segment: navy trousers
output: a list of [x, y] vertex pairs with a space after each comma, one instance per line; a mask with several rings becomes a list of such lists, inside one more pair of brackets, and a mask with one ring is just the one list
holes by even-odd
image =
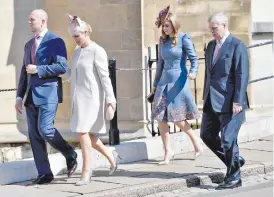
[[48, 158], [46, 146], [47, 141], [51, 146], [59, 151], [63, 154], [66, 159], [70, 159], [74, 153], [73, 148], [63, 139], [58, 130], [54, 128], [54, 120], [57, 110], [58, 104], [48, 104], [37, 106], [33, 104], [26, 105], [27, 120], [28, 124], [29, 136], [30, 141], [37, 170], [39, 175], [47, 174], [51, 174], [52, 172], [50, 168], [50, 164]]
[[213, 111], [211, 104], [210, 97], [208, 97], [203, 110], [203, 115], [202, 119], [201, 132], [200, 134], [201, 138], [204, 142], [222, 161], [226, 165], [227, 169], [226, 176], [231, 181], [240, 179], [239, 147], [238, 149], [237, 139], [240, 128], [245, 118], [245, 112], [243, 111], [238, 114], [226, 113], [218, 113]]

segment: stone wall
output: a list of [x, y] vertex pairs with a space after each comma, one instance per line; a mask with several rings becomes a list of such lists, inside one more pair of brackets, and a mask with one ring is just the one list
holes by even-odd
[[[1, 2], [1, 23], [7, 25], [1, 33], [1, 39], [4, 49], [4, 53], [1, 53], [1, 60], [0, 65], [5, 68], [0, 70], [1, 79], [0, 88], [13, 88], [17, 86], [22, 61], [24, 44], [33, 36], [29, 33], [28, 20], [29, 13], [34, 9], [39, 8], [45, 9], [49, 16], [48, 25], [49, 29], [64, 39], [67, 49], [69, 64], [75, 46], [67, 31], [68, 20], [66, 14], [79, 15], [82, 19], [91, 24], [93, 30], [91, 38], [100, 45], [105, 48], [109, 57], [114, 57], [117, 61], [117, 68], [142, 68], [142, 62], [141, 2], [141, 0], [128, 1], [118, 0], [94, 0], [90, 1], [86, 0], [15, 0]], [[143, 92], [142, 88], [143, 84], [142, 76], [142, 72], [134, 72], [117, 71], [117, 79], [118, 117], [122, 126], [120, 130], [131, 130], [128, 125], [123, 129], [123, 123], [136, 122], [143, 119]], [[0, 141], [10, 140], [13, 141], [23, 141], [27, 140], [26, 114], [18, 115], [14, 111], [15, 96], [15, 92], [6, 92], [1, 94], [1, 108], [8, 113], [0, 113], [0, 121], [3, 123], [0, 128]], [[68, 125], [70, 108], [69, 101], [69, 83], [64, 83], [64, 102], [59, 105], [55, 125], [61, 132], [65, 132], [65, 136], [71, 138], [76, 137], [68, 131], [69, 127]], [[10, 130], [15, 132], [9, 133]]]
[[[68, 13], [79, 16], [91, 25], [93, 30], [91, 38], [100, 45], [105, 48], [109, 57], [114, 57], [117, 61], [117, 67], [130, 68], [139, 68], [142, 66], [141, 62], [142, 58], [141, 41], [141, 4], [140, 0], [130, 1], [108, 0], [94, 0], [90, 1], [84, 0], [57, 0], [44, 0], [44, 8], [49, 15], [49, 28], [64, 39], [68, 50], [69, 58], [72, 54], [75, 46], [72, 41], [67, 32], [67, 18], [65, 14]], [[117, 86], [118, 108], [119, 120], [134, 121], [142, 119], [142, 88], [142, 77], [141, 73], [137, 73], [121, 71], [117, 71]], [[65, 101], [60, 107], [58, 117], [64, 117], [68, 118], [69, 110], [68, 105], [69, 107], [69, 84], [67, 84], [64, 91], [65, 97]]]
[[[9, 88], [15, 88], [17, 85], [21, 68], [25, 43], [32, 37], [31, 33], [29, 33], [28, 20], [29, 13], [34, 9], [41, 8], [43, 3], [42, 0], [8, 0], [6, 1], [1, 1], [0, 12], [0, 22], [2, 27], [0, 33], [1, 52], [0, 55], [0, 89]], [[1, 111], [0, 116], [0, 142], [13, 141], [24, 141], [27, 139], [26, 135], [25, 112], [21, 115], [16, 114], [14, 107], [16, 94], [14, 90], [10, 92], [0, 92], [0, 107]]]
[[[0, 142], [0, 163], [4, 163], [21, 160], [24, 159], [32, 158], [33, 157], [33, 153], [31, 147], [32, 146], [28, 143], [11, 143], [1, 144]], [[48, 144], [47, 145], [47, 150], [48, 154], [53, 154], [58, 152], [57, 150], [53, 148]], [[78, 149], [80, 148], [80, 144], [77, 142], [70, 142], [70, 144], [74, 149]]]
[[[241, 39], [248, 45], [250, 42], [250, 0], [184, 0], [182, 4], [177, 4], [175, 0], [53, 0], [7, 0], [1, 2], [0, 13], [0, 22], [5, 26], [0, 32], [1, 49], [0, 58], [0, 88], [13, 88], [17, 86], [20, 71], [22, 64], [23, 51], [25, 42], [31, 38], [28, 26], [28, 15], [33, 9], [42, 8], [48, 12], [49, 16], [49, 29], [64, 39], [67, 47], [68, 56], [70, 60], [75, 45], [67, 32], [67, 27], [68, 21], [66, 14], [78, 15], [84, 20], [91, 24], [93, 31], [91, 36], [97, 43], [105, 48], [109, 56], [117, 59], [117, 68], [143, 68], [146, 66], [147, 46], [154, 46], [158, 42], [159, 34], [159, 30], [155, 28], [154, 22], [159, 10], [170, 4], [172, 10], [177, 14], [182, 26], [182, 31], [186, 32], [191, 34], [199, 57], [203, 57], [203, 51], [204, 45], [212, 38], [208, 32], [206, 21], [209, 15], [216, 11], [225, 11], [229, 15], [231, 23], [230, 25], [232, 33], [237, 37]], [[142, 136], [145, 129], [145, 120], [150, 118], [149, 111], [150, 106], [145, 101], [145, 96], [149, 93], [147, 75], [141, 71], [117, 71], [117, 85], [118, 107], [119, 128], [121, 132], [135, 132], [138, 130], [143, 131], [137, 135]], [[14, 109], [15, 97], [15, 92], [0, 92], [0, 105], [1, 109], [0, 118], [0, 142], [21, 142], [27, 140], [27, 133], [25, 112], [21, 115], [16, 114]], [[61, 131], [66, 138], [76, 137], [70, 133], [68, 124], [70, 107], [69, 104], [69, 84], [64, 84], [64, 103], [60, 104], [55, 123], [56, 127]], [[204, 70], [204, 66], [203, 61], [200, 61], [200, 68], [197, 82], [198, 92], [198, 103], [201, 107], [201, 100]], [[126, 135], [124, 139], [129, 139]]]

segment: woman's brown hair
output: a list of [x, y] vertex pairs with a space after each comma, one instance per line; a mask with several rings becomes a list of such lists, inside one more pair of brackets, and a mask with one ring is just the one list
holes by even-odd
[[180, 29], [180, 25], [178, 19], [177, 21], [176, 15], [175, 15], [172, 13], [170, 11], [166, 17], [164, 22], [169, 21], [171, 23], [173, 30], [173, 34], [171, 35], [166, 35], [164, 31], [163, 32], [163, 27], [162, 25], [162, 30], [161, 43], [165, 43], [167, 40], [169, 36], [172, 40], [172, 42], [171, 46], [173, 47], [177, 44], [178, 40], [178, 34]]

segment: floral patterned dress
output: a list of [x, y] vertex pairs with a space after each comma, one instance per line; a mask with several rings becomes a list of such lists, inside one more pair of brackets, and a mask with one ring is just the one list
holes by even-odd
[[186, 66], [186, 60], [188, 56], [191, 62], [190, 73], [197, 73], [198, 69], [198, 61], [195, 50], [193, 44], [189, 35], [181, 32], [178, 35], [178, 40], [175, 46], [171, 47], [172, 39], [168, 38], [166, 42], [159, 45], [159, 54], [156, 73], [153, 85], [156, 89], [154, 99], [152, 106], [152, 119], [159, 121], [166, 122], [176, 122], [184, 120], [197, 119], [199, 118], [199, 112], [192, 95], [189, 80], [187, 76], [188, 72]]

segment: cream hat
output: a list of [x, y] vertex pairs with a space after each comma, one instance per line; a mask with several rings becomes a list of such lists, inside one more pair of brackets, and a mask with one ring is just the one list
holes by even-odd
[[74, 16], [67, 14], [67, 15], [69, 18], [69, 24], [68, 31], [71, 36], [78, 36], [81, 32], [84, 33], [82, 32], [88, 31], [90, 34], [92, 31], [92, 30], [89, 24], [82, 20], [78, 16]]

